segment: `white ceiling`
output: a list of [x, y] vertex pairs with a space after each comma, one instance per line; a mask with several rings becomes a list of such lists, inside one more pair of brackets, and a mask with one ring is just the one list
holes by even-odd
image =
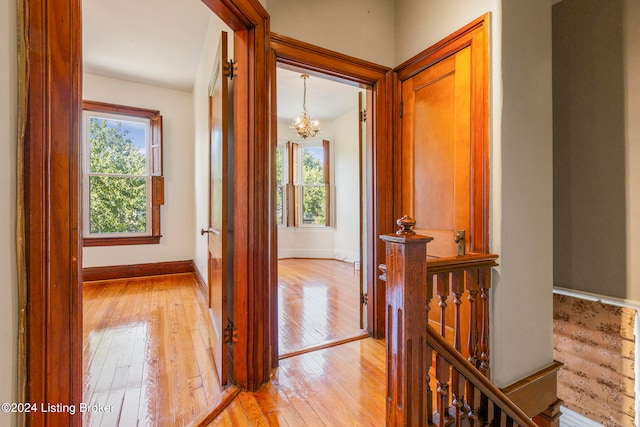
[[[349, 110], [357, 107], [357, 95], [362, 89], [311, 75], [307, 80], [307, 111], [320, 121], [337, 117]], [[303, 80], [300, 73], [281, 68], [277, 68], [277, 115], [279, 120], [292, 121], [301, 113], [303, 104]]]
[[84, 68], [86, 72], [117, 78], [151, 84], [191, 92], [211, 12], [200, 0], [83, 0], [83, 42]]
[[[199, 0], [83, 0], [83, 52], [84, 68], [86, 72], [114, 78], [139, 82], [190, 92], [191, 93], [210, 17], [212, 12]], [[334, 118], [357, 105], [357, 88], [312, 76], [307, 81], [307, 110], [320, 120]], [[277, 76], [278, 117], [282, 120], [293, 120], [302, 110], [303, 83], [299, 73], [278, 68]]]

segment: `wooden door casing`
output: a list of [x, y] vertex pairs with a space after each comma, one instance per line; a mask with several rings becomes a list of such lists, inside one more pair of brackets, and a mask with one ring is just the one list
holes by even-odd
[[[394, 186], [402, 190], [395, 193], [394, 212], [397, 219], [406, 214], [416, 215], [418, 232], [436, 238], [428, 246], [428, 255], [449, 256], [457, 254], [453, 235], [457, 229], [466, 231], [465, 251], [485, 253], [489, 251], [489, 177], [488, 36], [489, 14], [479, 18], [402, 64], [395, 69], [395, 82], [396, 138], [394, 152], [398, 153], [394, 160]], [[417, 104], [412, 101], [416, 92], [422, 100]]]
[[[79, 0], [19, 0], [18, 5], [20, 50], [23, 54], [20, 61], [19, 80], [23, 82], [19, 88], [21, 129], [25, 132], [18, 152], [25, 165], [17, 170], [24, 179], [24, 187], [19, 192], [19, 206], [24, 199], [24, 212], [20, 215], [18, 237], [25, 242], [24, 257], [20, 256], [20, 325], [19, 399], [25, 402], [56, 402], [78, 405], [82, 400], [82, 309], [79, 180], [79, 156], [81, 101], [81, 5]], [[235, 106], [238, 113], [233, 126], [240, 130], [243, 157], [237, 160], [248, 173], [234, 179], [242, 189], [251, 184], [251, 191], [237, 196], [236, 222], [252, 225], [241, 237], [244, 250], [234, 262], [236, 304], [245, 310], [236, 317], [236, 326], [245, 339], [234, 346], [234, 378], [239, 385], [253, 390], [268, 380], [271, 372], [269, 320], [270, 289], [269, 282], [276, 259], [273, 251], [267, 251], [272, 222], [268, 199], [269, 189], [269, 136], [269, 91], [270, 69], [267, 65], [268, 44], [270, 31], [268, 13], [259, 3], [251, 0], [202, 0], [206, 5], [234, 30], [235, 57], [244, 60], [244, 74], [238, 78], [235, 89], [243, 95]], [[40, 412], [24, 414], [30, 425], [81, 425], [81, 418], [65, 412]], [[248, 235], [256, 245], [248, 246]]]

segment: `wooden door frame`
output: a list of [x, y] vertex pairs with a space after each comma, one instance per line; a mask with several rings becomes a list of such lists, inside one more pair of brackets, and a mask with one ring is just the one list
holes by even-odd
[[[83, 378], [82, 355], [82, 312], [80, 171], [79, 162], [82, 70], [81, 0], [21, 0], [18, 5], [19, 21], [20, 104], [25, 106], [18, 166], [23, 186], [18, 189], [18, 240], [24, 248], [24, 262], [18, 266], [20, 277], [19, 369], [20, 373], [18, 397], [24, 402], [78, 404], [82, 401]], [[237, 361], [232, 370], [236, 383], [251, 390], [268, 381], [271, 367], [269, 309], [272, 271], [275, 267], [276, 256], [269, 248], [272, 232], [273, 215], [269, 202], [269, 169], [262, 166], [271, 163], [268, 114], [270, 106], [268, 84], [272, 70], [268, 66], [269, 15], [257, 0], [203, 0], [206, 5], [234, 30], [235, 59], [240, 65], [234, 109], [236, 115], [235, 132], [239, 147], [236, 159], [237, 171], [235, 178], [236, 192], [234, 202], [237, 245], [234, 254], [236, 326], [240, 338], [234, 349]], [[65, 412], [45, 413], [38, 411], [25, 415], [30, 425], [81, 425], [82, 417]]]
[[[393, 231], [394, 221], [393, 213], [392, 134], [391, 120], [392, 114], [392, 73], [391, 69], [271, 32], [270, 43], [271, 48], [270, 69], [272, 80], [272, 87], [275, 88], [276, 64], [280, 63], [301, 68], [332, 78], [354, 82], [371, 88], [372, 99], [370, 104], [372, 111], [367, 111], [367, 119], [371, 124], [371, 131], [367, 136], [367, 144], [365, 168], [366, 176], [367, 243], [367, 265], [361, 267], [366, 273], [368, 288], [367, 316], [369, 320], [368, 331], [374, 337], [383, 338], [385, 328], [385, 285], [378, 277], [378, 265], [384, 262], [385, 247], [379, 236]], [[274, 276], [271, 281], [273, 285], [271, 306], [272, 342], [272, 359], [278, 361], [277, 324], [277, 271], [273, 270]], [[272, 98], [271, 113], [271, 128], [277, 130], [276, 98], [274, 94]], [[277, 143], [277, 131], [271, 133], [272, 170], [275, 170], [275, 151]], [[273, 229], [272, 252], [277, 253], [276, 227], [275, 220], [272, 224]], [[275, 177], [272, 175], [272, 193], [275, 194]], [[275, 199], [271, 208], [275, 213]]]
[[[396, 155], [394, 162], [394, 187], [400, 189], [402, 184], [401, 170], [404, 157], [402, 143], [401, 90], [402, 81], [412, 77], [436, 63], [467, 47], [472, 48], [471, 81], [471, 149], [472, 153], [471, 190], [470, 252], [489, 253], [490, 174], [489, 165], [489, 63], [488, 48], [490, 21], [490, 14], [485, 14], [405, 62], [394, 69], [394, 87], [396, 95], [394, 99], [394, 125], [395, 143], [393, 151]], [[402, 203], [402, 192], [398, 191], [394, 198], [395, 216], [399, 218], [405, 213], [401, 211]]]

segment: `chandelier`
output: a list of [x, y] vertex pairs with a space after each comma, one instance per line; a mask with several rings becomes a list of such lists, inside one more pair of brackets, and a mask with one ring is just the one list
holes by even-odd
[[306, 104], [306, 80], [310, 76], [306, 74], [302, 74], [301, 77], [303, 80], [304, 87], [303, 100], [303, 111], [289, 127], [297, 134], [297, 136], [303, 139], [316, 136], [320, 131], [318, 119], [317, 120], [307, 113]]

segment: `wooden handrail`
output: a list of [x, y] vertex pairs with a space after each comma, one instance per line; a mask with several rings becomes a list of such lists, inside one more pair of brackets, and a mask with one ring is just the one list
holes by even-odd
[[[486, 253], [468, 253], [463, 256], [459, 256], [436, 258], [427, 258], [427, 275], [431, 275], [461, 271], [478, 268], [494, 267], [499, 265], [496, 261], [499, 255]], [[379, 269], [382, 273], [379, 277], [381, 280], [386, 281], [386, 276], [387, 266], [384, 264], [380, 264]]]
[[497, 266], [498, 255], [486, 253], [468, 253], [462, 256], [457, 256], [437, 258], [427, 258], [427, 274], [430, 275], [481, 268], [492, 267]]
[[454, 348], [441, 337], [431, 326], [427, 326], [427, 332], [426, 336], [427, 344], [457, 372], [475, 387], [518, 425], [532, 427], [538, 426], [502, 392], [493, 384], [474, 366], [469, 362]]

